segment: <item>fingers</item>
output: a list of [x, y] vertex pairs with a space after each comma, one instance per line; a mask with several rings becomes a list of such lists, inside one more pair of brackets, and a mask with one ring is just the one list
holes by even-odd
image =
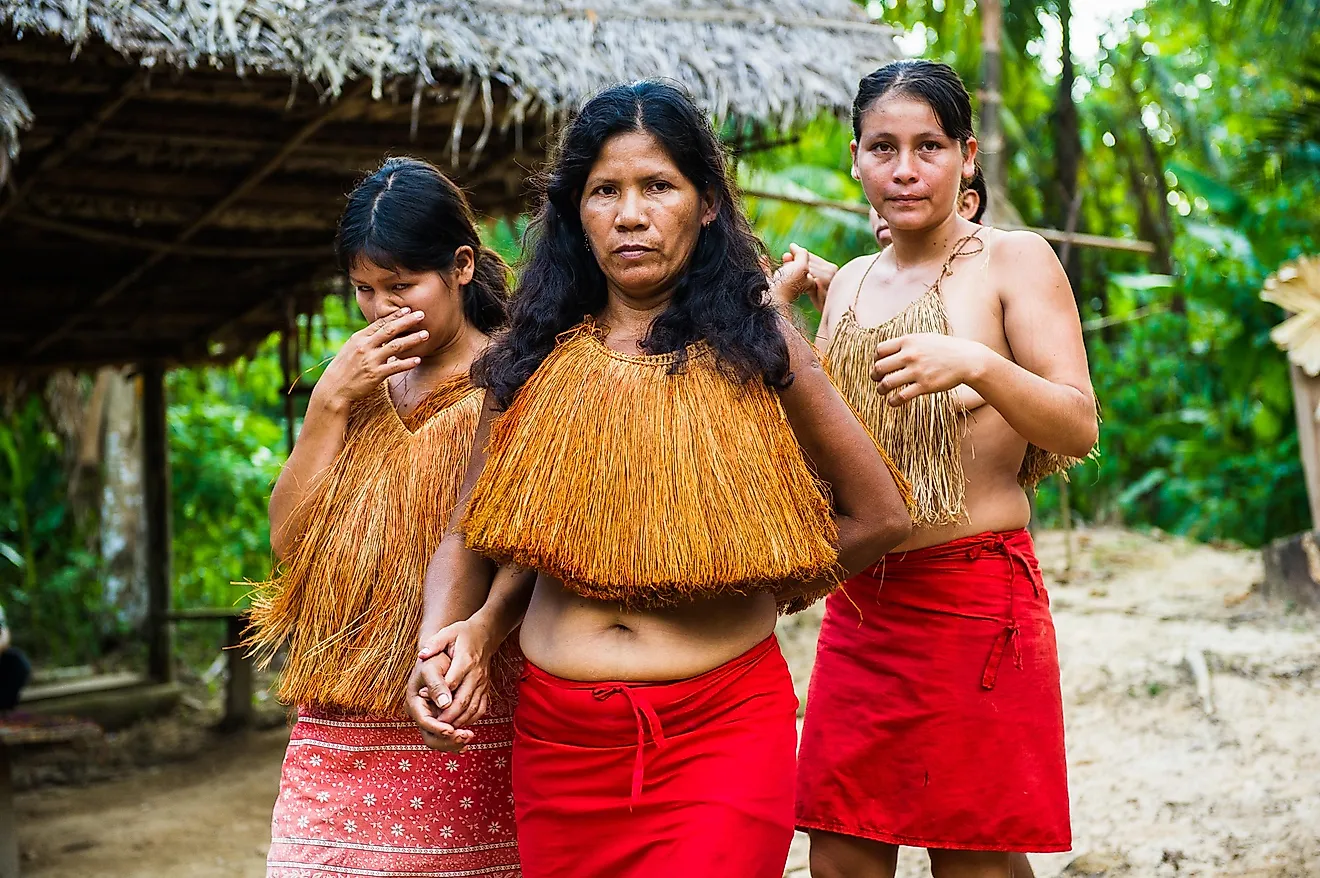
[[392, 357], [379, 367], [379, 376], [378, 380], [383, 380], [392, 375], [412, 370], [421, 364], [421, 359], [416, 357], [401, 359], [394, 358]]
[[479, 720], [486, 715], [489, 707], [489, 696], [485, 691], [467, 701], [468, 707], [455, 719], [454, 724], [458, 729], [464, 729], [473, 725]]
[[790, 245], [790, 253], [792, 253], [794, 258], [794, 262], [804, 270], [808, 269], [810, 258], [812, 254], [807, 250], [794, 243]]
[[442, 628], [426, 640], [419, 651], [419, 659], [424, 661], [447, 651], [450, 646], [456, 641], [460, 628], [455, 625], [449, 625]]
[[418, 669], [424, 684], [429, 691], [430, 701], [443, 710], [451, 704], [452, 698], [450, 690], [445, 681], [445, 667], [434, 658], [420, 663]]
[[424, 312], [418, 311], [403, 307], [378, 319], [367, 328], [369, 341], [376, 346], [382, 346], [389, 340], [418, 325], [425, 317]]
[[383, 344], [380, 350], [391, 358], [398, 356], [400, 353], [423, 343], [429, 338], [429, 332], [422, 330], [397, 337]]
[[880, 373], [878, 377], [873, 371], [873, 379], [877, 384], [877, 390], [884, 395], [892, 391], [917, 382], [918, 377], [910, 368], [903, 368], [887, 373]]
[[488, 690], [488, 686], [484, 675], [473, 674], [468, 676], [455, 691], [452, 706], [440, 714], [440, 719], [460, 729], [469, 726], [484, 713]]
[[455, 690], [470, 673], [476, 661], [467, 648], [463, 649], [456, 649], [448, 669], [444, 676], [445, 684], [451, 691]]
[[899, 353], [902, 349], [907, 336], [900, 336], [895, 338], [884, 341], [878, 344], [875, 350], [875, 361], [878, 363], [881, 359], [889, 357]]

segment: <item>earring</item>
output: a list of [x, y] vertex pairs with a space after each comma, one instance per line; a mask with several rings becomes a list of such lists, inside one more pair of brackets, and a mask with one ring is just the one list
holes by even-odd
[[584, 233], [583, 239], [584, 241], [584, 246], [590, 253], [591, 247], [589, 237]]

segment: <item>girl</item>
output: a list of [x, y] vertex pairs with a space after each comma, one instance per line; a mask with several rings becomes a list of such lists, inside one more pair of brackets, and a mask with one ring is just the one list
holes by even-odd
[[400, 157], [389, 160], [351, 192], [335, 239], [338, 263], [349, 276], [367, 326], [352, 336], [316, 383], [296, 445], [278, 480], [270, 502], [272, 546], [282, 566], [254, 595], [252, 645], [267, 661], [281, 646], [289, 649], [279, 688], [280, 698], [298, 706], [273, 817], [267, 878], [299, 878], [311, 874], [457, 874], [514, 878], [519, 875], [510, 786], [512, 674], [499, 681], [488, 717], [464, 739], [468, 753], [431, 752], [403, 713], [402, 690], [415, 661], [412, 645], [422, 614], [421, 581], [458, 494], [482, 407], [483, 392], [469, 381], [469, 368], [505, 320], [507, 268], [495, 253], [481, 246], [470, 207], [458, 188], [428, 163]]
[[977, 173], [969, 94], [950, 67], [925, 61], [902, 61], [863, 78], [853, 109], [853, 164], [868, 199], [891, 229], [891, 247], [842, 267], [833, 281], [818, 337], [839, 386], [912, 483], [914, 531], [910, 538], [828, 599], [809, 696], [799, 759], [797, 825], [811, 834], [813, 876], [893, 876], [899, 844], [928, 848], [936, 877], [1011, 875], [1014, 852], [1068, 850], [1070, 836], [1057, 651], [1046, 596], [1026, 526], [1030, 512], [1025, 487], [1088, 453], [1097, 439], [1097, 418], [1077, 310], [1064, 273], [1048, 243], [1031, 233], [997, 231], [976, 225], [957, 212], [960, 188]]

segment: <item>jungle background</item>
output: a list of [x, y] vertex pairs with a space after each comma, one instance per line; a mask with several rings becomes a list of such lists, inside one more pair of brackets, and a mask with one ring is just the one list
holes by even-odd
[[[1267, 335], [1283, 314], [1257, 297], [1264, 280], [1283, 260], [1315, 251], [1320, 223], [1320, 3], [1313, 0], [1165, 0], [1114, 6], [1113, 17], [1073, 38], [1079, 17], [1067, 0], [1036, 3], [1008, 0], [1003, 5], [1003, 187], [1025, 223], [1153, 242], [1154, 256], [1088, 248], [1072, 248], [1068, 259], [1104, 419], [1101, 456], [1073, 474], [1069, 500], [1074, 520], [1184, 535], [1198, 541], [1255, 547], [1310, 526], [1286, 361]], [[118, 474], [110, 436], [104, 454], [87, 454], [82, 429], [89, 405], [114, 405], [116, 390], [93, 376], [63, 377], [38, 394], [9, 393], [0, 439], [0, 594], [19, 644], [44, 666], [137, 661], [128, 611], [113, 588], [133, 577], [122, 547], [133, 542], [109, 497]], [[178, 606], [232, 606], [270, 566], [265, 500], [286, 453], [285, 400], [277, 338], [224, 368], [176, 369], [169, 376], [169, 437], [172, 455], [175, 601]], [[847, 172], [848, 123], [821, 117], [796, 135], [740, 152], [736, 172], [750, 191], [857, 202], [862, 194]], [[979, 80], [981, 33], [976, 2], [954, 0], [872, 0], [869, 14], [904, 27], [909, 51], [950, 62], [971, 85]], [[840, 263], [874, 249], [865, 217], [766, 198], [748, 198], [748, 210], [773, 253], [794, 241]], [[350, 299], [331, 294], [321, 315], [304, 320], [303, 383], [309, 382], [360, 321]], [[522, 220], [487, 223], [487, 238], [512, 262], [517, 260]], [[1060, 521], [1059, 487], [1050, 482], [1040, 492], [1036, 514], [1046, 527]], [[119, 441], [130, 452], [133, 441], [131, 416]], [[209, 645], [196, 651], [198, 662], [214, 658]]]

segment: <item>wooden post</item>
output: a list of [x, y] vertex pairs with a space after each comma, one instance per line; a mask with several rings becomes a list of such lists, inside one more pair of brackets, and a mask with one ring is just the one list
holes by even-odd
[[244, 632], [248, 625], [248, 617], [245, 613], [232, 616], [227, 620], [225, 647], [229, 677], [226, 692], [226, 707], [222, 725], [227, 730], [238, 730], [248, 728], [252, 722], [254, 683], [253, 662], [241, 644]]
[[1320, 377], [1311, 377], [1295, 364], [1289, 364], [1298, 427], [1299, 443], [1311, 516], [1311, 530], [1277, 540], [1263, 549], [1264, 577], [1260, 592], [1265, 599], [1305, 608], [1320, 609], [1320, 419], [1316, 415], [1320, 400]]
[[144, 365], [141, 375], [143, 390], [143, 458], [144, 511], [146, 516], [148, 674], [154, 682], [170, 682], [173, 678], [171, 631], [168, 615], [171, 607], [172, 568], [171, 563], [172, 535], [170, 501], [165, 366], [158, 361]]
[[1290, 374], [1297, 420], [1300, 450], [1313, 528], [1320, 529], [1320, 420], [1317, 416], [1317, 410], [1320, 405], [1320, 377], [1309, 377], [1296, 363], [1290, 363]]
[[0, 740], [0, 878], [19, 878], [19, 854], [15, 811], [13, 798], [12, 775], [9, 748], [4, 742]]

